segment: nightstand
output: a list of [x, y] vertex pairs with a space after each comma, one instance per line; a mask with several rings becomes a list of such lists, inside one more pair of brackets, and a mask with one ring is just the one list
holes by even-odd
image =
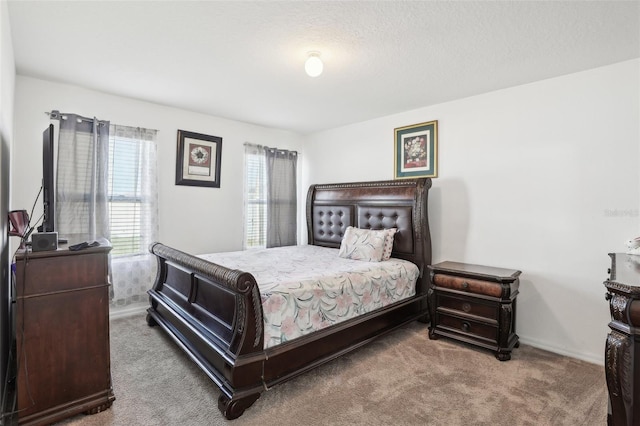
[[516, 298], [518, 294], [520, 271], [500, 268], [446, 261], [429, 267], [430, 271], [429, 306], [431, 321], [429, 328], [429, 338], [434, 339], [444, 336], [492, 350], [500, 361], [510, 360], [513, 348], [519, 346], [519, 338], [515, 332], [516, 308]]

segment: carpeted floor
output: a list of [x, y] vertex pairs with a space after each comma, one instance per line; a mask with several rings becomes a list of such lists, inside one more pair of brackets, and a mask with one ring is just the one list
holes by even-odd
[[77, 416], [60, 423], [66, 425], [88, 426], [95, 425], [281, 425], [510, 425], [606, 425], [607, 395], [603, 366], [565, 357], [524, 345], [514, 350], [512, 360], [500, 363], [491, 353], [446, 339], [428, 340], [426, 324], [414, 322], [354, 352], [268, 391], [236, 421], [226, 421], [217, 408], [218, 389], [176, 346], [158, 327], [149, 328], [142, 314], [111, 321], [111, 343], [113, 386], [116, 400], [110, 410], [91, 416]]

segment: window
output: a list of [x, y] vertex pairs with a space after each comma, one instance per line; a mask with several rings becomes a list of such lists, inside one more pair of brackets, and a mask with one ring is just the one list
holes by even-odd
[[267, 206], [266, 165], [264, 152], [260, 147], [255, 145], [245, 144], [245, 199], [244, 248], [246, 249], [266, 247]]
[[297, 189], [296, 182], [298, 152], [249, 144], [245, 144], [245, 200], [244, 249], [293, 245], [297, 243]]
[[59, 121], [58, 144], [58, 163], [56, 181], [56, 220], [58, 233], [66, 237], [71, 244], [105, 237], [111, 241], [110, 272], [112, 278], [111, 295], [111, 307], [118, 307], [146, 301], [146, 291], [152, 286], [155, 275], [156, 262], [148, 252], [148, 245], [158, 238], [157, 204], [156, 139], [157, 131], [110, 124], [106, 121], [51, 111], [52, 120]]
[[110, 128], [109, 149], [108, 202], [112, 249], [112, 256], [133, 255], [146, 253], [150, 237], [154, 238], [155, 234], [149, 230], [151, 224], [156, 221], [156, 195], [148, 192], [155, 179], [155, 143], [149, 137], [148, 131], [138, 129], [114, 125]]
[[107, 190], [108, 212], [111, 244], [113, 287], [112, 307], [126, 306], [133, 303], [142, 303], [146, 301], [146, 291], [152, 286], [155, 273], [155, 261], [148, 251], [148, 246], [158, 238], [157, 176], [156, 169], [156, 131], [117, 125], [110, 125]]

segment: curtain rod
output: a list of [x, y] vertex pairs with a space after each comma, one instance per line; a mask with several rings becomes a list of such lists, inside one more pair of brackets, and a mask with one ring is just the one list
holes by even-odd
[[252, 143], [248, 142], [245, 142], [244, 145], [245, 146], [255, 147], [259, 149], [267, 149], [279, 151], [284, 152], [291, 152], [299, 155], [300, 153], [294, 150], [286, 150], [286, 149], [270, 147]]
[[89, 118], [77, 115], [77, 114], [64, 113], [60, 113], [59, 111], [55, 110], [50, 112], [46, 111], [45, 112], [49, 117], [51, 119], [61, 120], [66, 120], [68, 115], [75, 115], [79, 123], [83, 121], [92, 123], [95, 120], [97, 120], [99, 125], [104, 125], [109, 122], [101, 120], [98, 120], [94, 118]]

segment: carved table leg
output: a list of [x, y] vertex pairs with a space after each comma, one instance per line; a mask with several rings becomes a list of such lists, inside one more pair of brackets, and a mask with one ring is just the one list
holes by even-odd
[[498, 351], [495, 355], [498, 360], [501, 361], [507, 361], [511, 359], [511, 353], [499, 352]]
[[500, 320], [498, 334], [498, 347], [501, 349], [509, 347], [509, 340], [511, 336], [511, 324], [513, 324], [513, 311], [511, 303], [505, 303], [500, 306]]
[[256, 393], [243, 398], [235, 399], [230, 399], [223, 394], [220, 395], [218, 399], [218, 408], [228, 420], [232, 420], [237, 418], [241, 416], [247, 408], [248, 408], [260, 397], [260, 393]]
[[632, 381], [633, 381], [631, 365], [631, 338], [617, 331], [613, 331], [607, 336], [605, 352], [605, 373], [612, 413], [613, 424], [618, 425], [625, 425], [630, 424], [628, 416], [628, 410], [633, 403], [632, 396]]

